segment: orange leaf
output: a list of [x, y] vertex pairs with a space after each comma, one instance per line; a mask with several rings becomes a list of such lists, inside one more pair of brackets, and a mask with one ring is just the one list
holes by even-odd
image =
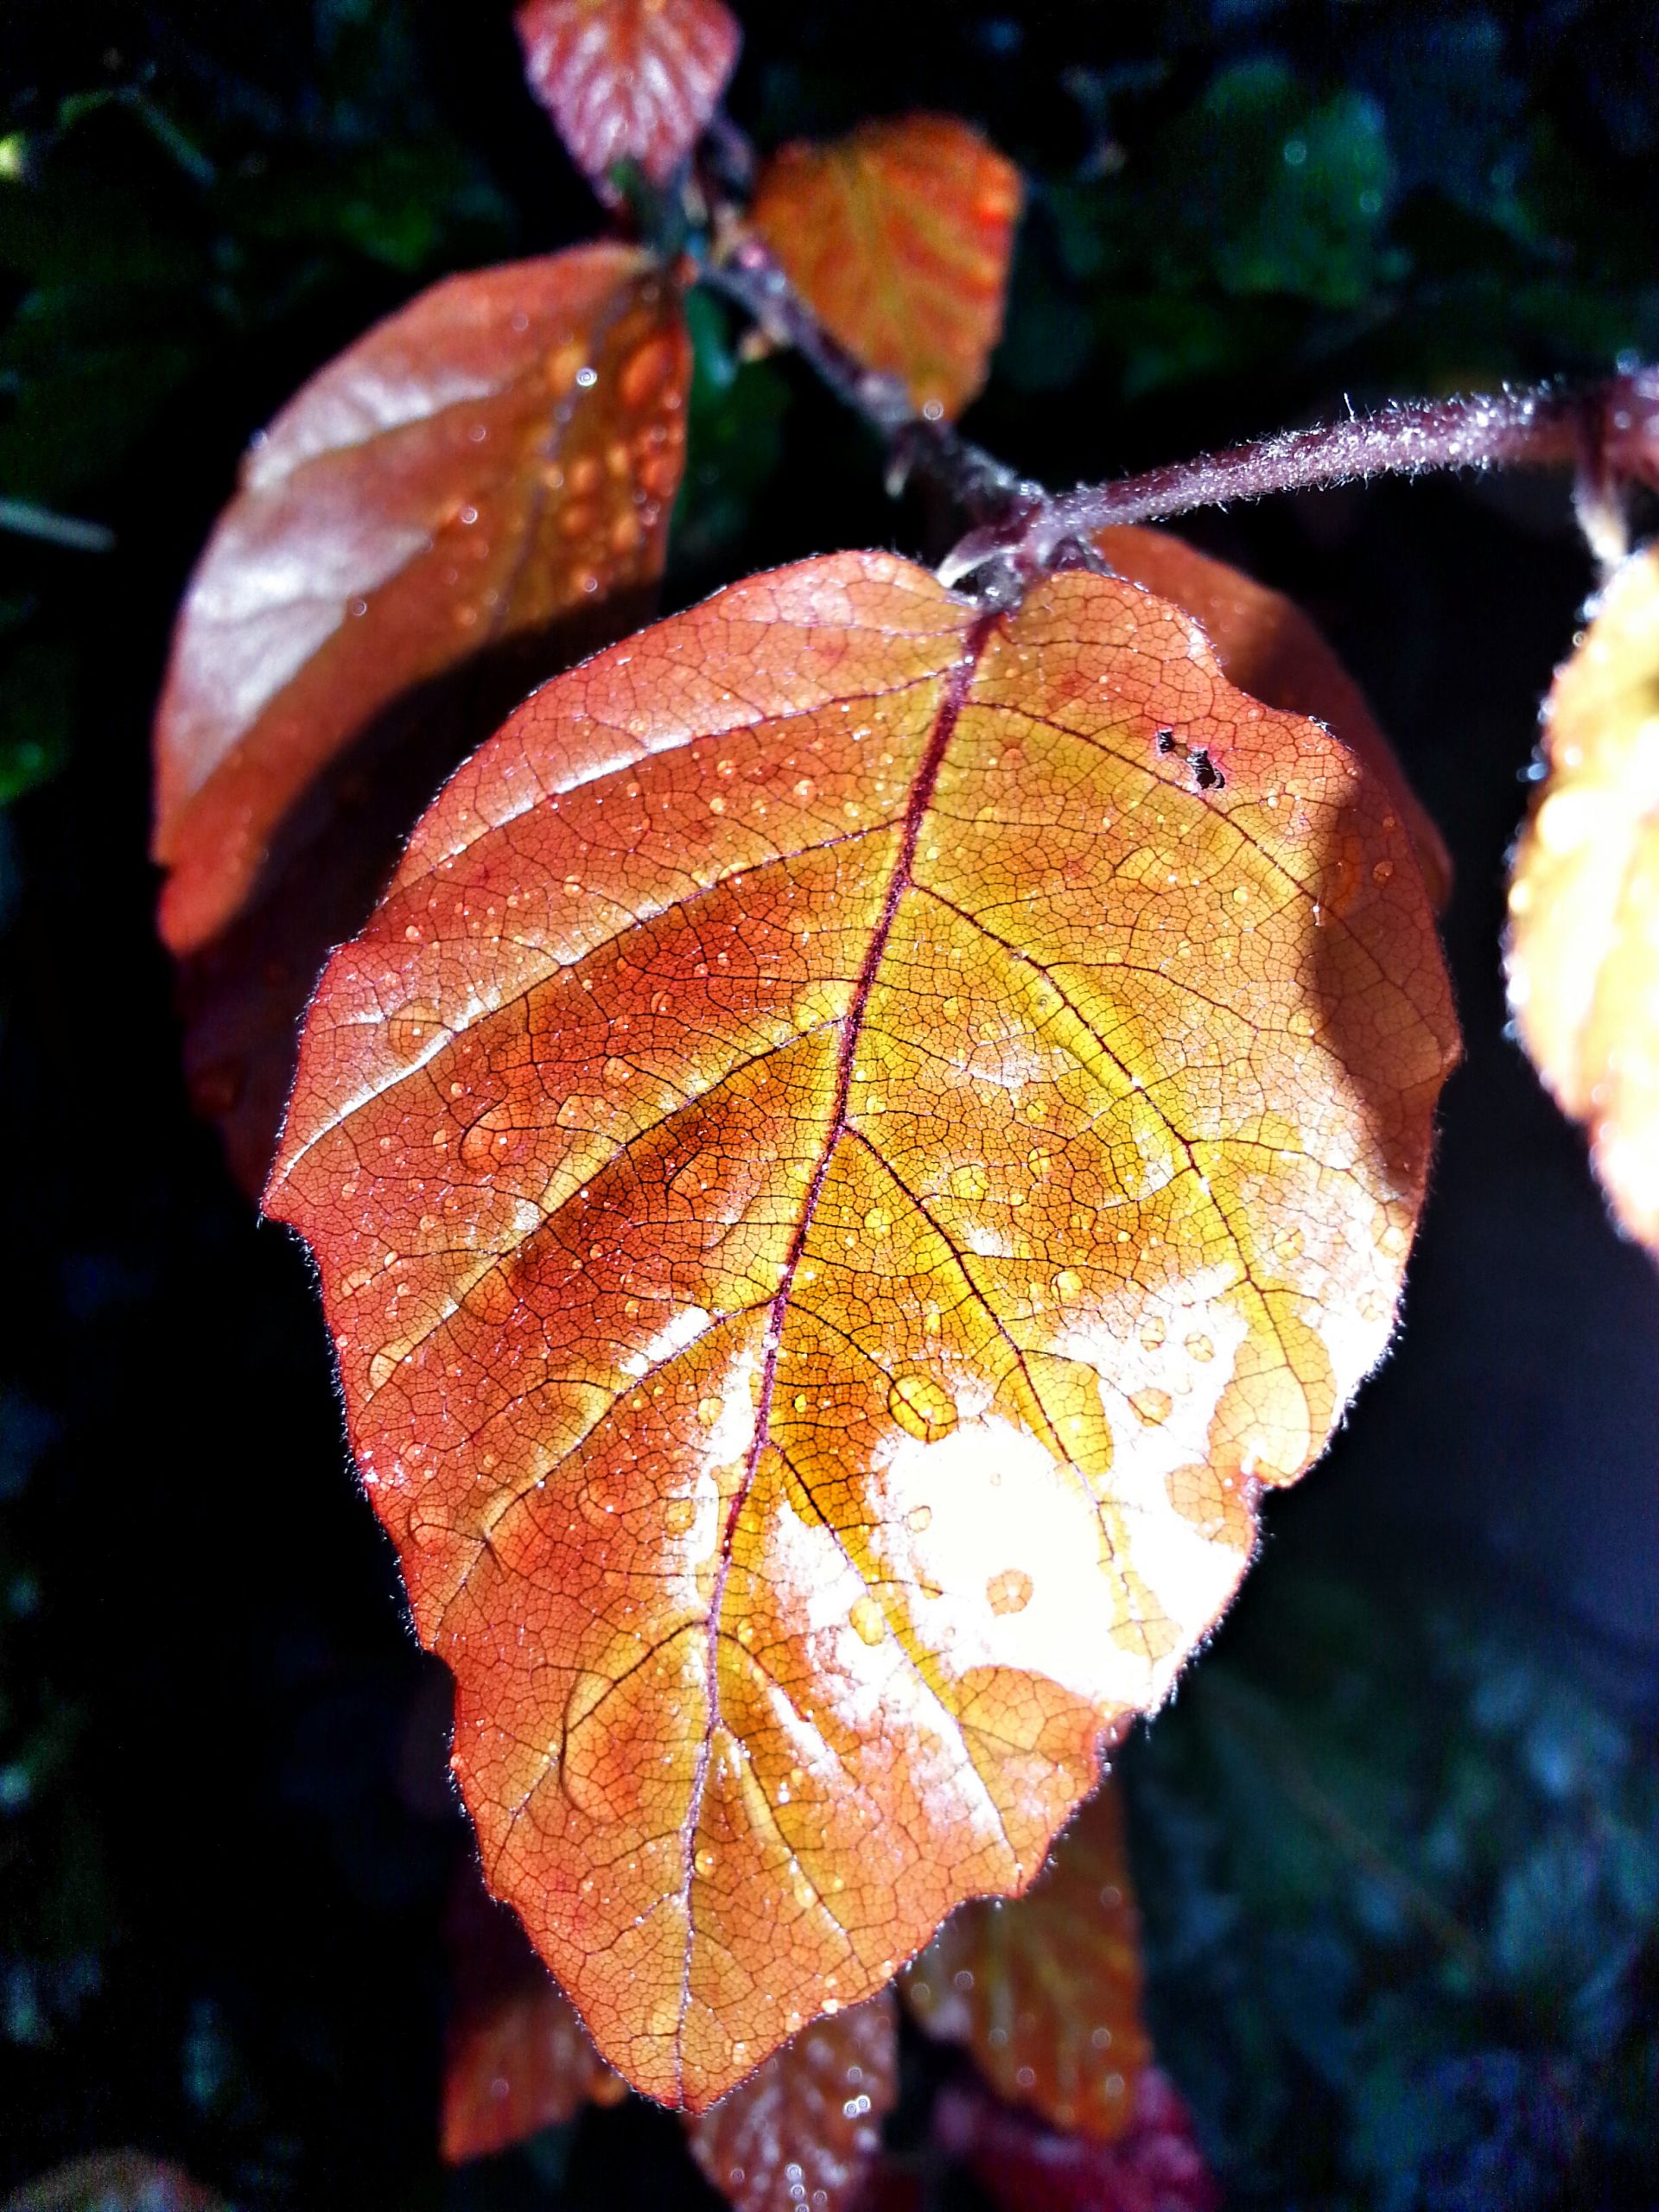
[[1201, 623], [1230, 682], [1267, 704], [1323, 721], [1395, 794], [1435, 911], [1443, 912], [1452, 888], [1452, 864], [1437, 827], [1407, 782], [1403, 771], [1358, 689], [1322, 634], [1294, 601], [1166, 532], [1141, 526], [1113, 526], [1098, 532], [1094, 542], [1116, 572], [1174, 601]]
[[667, 182], [690, 151], [713, 113], [738, 56], [740, 26], [720, 0], [526, 0], [514, 16], [532, 92], [550, 115], [572, 157], [592, 180], [602, 180], [614, 163], [629, 157], [658, 186]]
[[445, 2054], [441, 2146], [445, 2159], [454, 2164], [507, 2149], [546, 2127], [570, 2120], [589, 2102], [613, 2105], [626, 2094], [626, 2084], [599, 2057], [574, 2012], [531, 1947], [514, 1916], [486, 1895], [474, 1870], [467, 1866], [451, 1902], [447, 1933], [458, 1999]]
[[889, 1990], [817, 2024], [778, 2051], [751, 2077], [687, 2126], [691, 2152], [709, 2182], [741, 2212], [844, 2212], [854, 2202], [880, 2148], [880, 2123], [896, 2099], [898, 2063], [895, 2005]]
[[900, 376], [918, 404], [954, 417], [981, 390], [1001, 327], [1014, 232], [1022, 199], [1020, 173], [969, 125], [951, 118], [920, 114], [868, 124], [832, 144], [786, 144], [766, 163], [758, 182], [751, 220], [830, 333], [868, 366]]
[[1511, 1005], [1526, 1048], [1563, 1111], [1588, 1125], [1595, 1167], [1623, 1228], [1659, 1253], [1659, 547], [1631, 556], [1602, 591], [1586, 634], [1557, 675], [1543, 713], [1543, 747], [1547, 772], [1534, 812], [1517, 848], [1510, 895], [1509, 983]]
[[901, 1987], [912, 2012], [930, 2034], [966, 2045], [987, 2081], [1007, 2101], [1032, 2107], [1060, 2129], [1110, 2142], [1128, 2129], [1137, 2081], [1152, 2052], [1141, 2019], [1139, 1934], [1117, 1791], [1109, 1782], [1085, 1805], [1061, 1838], [1047, 1868], [1026, 1896], [1012, 1903], [977, 1900], [956, 1913], [902, 1978]]
[[1259, 1486], [1295, 1478], [1387, 1341], [1455, 1027], [1420, 874], [1389, 797], [1325, 731], [1233, 691], [1191, 620], [1121, 580], [1064, 574], [1007, 615], [986, 614], [903, 560], [866, 552], [754, 577], [550, 683], [454, 779], [422, 823], [364, 937], [334, 957], [313, 1006], [268, 1210], [302, 1230], [317, 1257], [361, 1475], [399, 1548], [417, 1628], [457, 1676], [456, 1767], [493, 1889], [511, 1900], [612, 2063], [648, 2094], [701, 2109], [823, 2008], [871, 1994], [966, 1897], [1023, 1889], [1096, 1774], [1102, 1736], [1158, 1700], [1227, 1601], [1250, 1551]]
[[160, 905], [160, 930], [175, 954], [200, 948], [243, 909], [299, 803], [395, 699], [498, 639], [541, 629], [561, 613], [660, 571], [669, 511], [679, 480], [690, 358], [677, 296], [655, 264], [633, 250], [604, 245], [448, 279], [375, 327], [309, 382], [255, 445], [190, 586], [180, 618], [156, 728], [156, 857], [172, 870]]

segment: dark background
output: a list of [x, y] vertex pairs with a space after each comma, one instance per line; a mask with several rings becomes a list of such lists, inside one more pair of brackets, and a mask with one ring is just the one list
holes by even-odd
[[[140, 2143], [252, 2206], [709, 2203], [666, 2121], [635, 2104], [457, 2177], [437, 2165], [435, 2116], [446, 1980], [438, 1921], [461, 1834], [441, 1783], [443, 1679], [405, 1633], [391, 1557], [347, 1473], [321, 1326], [296, 1249], [256, 1220], [187, 1107], [147, 845], [147, 728], [175, 601], [249, 434], [362, 326], [446, 270], [576, 240], [597, 215], [522, 83], [506, 12], [454, 0], [69, 6], [10, 0], [0, 61], [0, 499], [31, 504], [32, 530], [0, 529], [0, 901], [4, 912], [3, 1243], [13, 1291], [0, 1349], [0, 2190], [73, 2152]], [[1538, 702], [1592, 581], [1559, 482], [1510, 480], [1339, 492], [1194, 520], [1192, 537], [1300, 597], [1345, 652], [1454, 849], [1459, 886], [1446, 926], [1466, 1033], [1399, 1346], [1319, 1471], [1268, 1509], [1263, 1555], [1243, 1602], [1171, 1709], [1124, 1757], [1160, 2047], [1236, 2203], [1380, 2208], [1659, 2204], [1659, 1280], [1606, 1224], [1582, 1154], [1505, 1033], [1498, 948], [1504, 851], [1522, 808]], [[1031, 178], [1005, 347], [969, 428], [1007, 460], [1060, 486], [1384, 398], [1659, 359], [1659, 63], [1650, 0], [1559, 0], [1509, 10], [1364, 4], [795, 5], [751, 9], [732, 110], [762, 146], [917, 104], [970, 115]], [[791, 362], [737, 366], [721, 314], [708, 308], [670, 604], [765, 563], [845, 543], [923, 544], [925, 518], [882, 498], [876, 454]], [[64, 544], [54, 515], [102, 525], [106, 550]]]

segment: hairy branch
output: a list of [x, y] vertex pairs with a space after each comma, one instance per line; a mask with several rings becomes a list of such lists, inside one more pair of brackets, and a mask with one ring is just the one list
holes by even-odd
[[890, 486], [895, 490], [913, 475], [938, 485], [968, 521], [1004, 530], [1036, 514], [1045, 499], [1041, 486], [1026, 480], [959, 434], [951, 424], [917, 409], [900, 378], [868, 367], [830, 333], [761, 238], [740, 228], [711, 259], [703, 275], [709, 285], [738, 305], [776, 342], [795, 348], [830, 391], [867, 422], [888, 448]]

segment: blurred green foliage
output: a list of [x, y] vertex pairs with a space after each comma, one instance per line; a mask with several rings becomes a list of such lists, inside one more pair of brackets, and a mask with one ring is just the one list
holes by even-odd
[[1653, 2118], [1659, 2101], [1659, 1783], [1650, 1681], [1495, 1589], [1437, 1591], [1418, 1573], [1353, 1580], [1294, 1567], [1244, 1599], [1215, 1650], [1125, 1758], [1160, 2052], [1189, 2092], [1235, 2204], [1400, 2209], [1649, 2203], [1659, 2185]]

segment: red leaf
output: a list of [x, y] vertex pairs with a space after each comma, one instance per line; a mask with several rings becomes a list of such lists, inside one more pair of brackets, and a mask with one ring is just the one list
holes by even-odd
[[871, 1994], [965, 1897], [1026, 1887], [1096, 1771], [1102, 1738], [1162, 1696], [1248, 1560], [1260, 1486], [1295, 1478], [1388, 1339], [1455, 1028], [1421, 877], [1391, 798], [1329, 734], [1232, 690], [1192, 620], [1124, 581], [1072, 572], [991, 615], [890, 556], [849, 553], [750, 580], [548, 684], [456, 778], [423, 821], [365, 936], [334, 957], [313, 1007], [268, 1209], [302, 1229], [316, 1255], [360, 1471], [400, 1554], [417, 1626], [458, 1680], [454, 1763], [494, 1888], [512, 1901], [609, 2060], [649, 2094], [702, 2108], [823, 2008]]
[[285, 410], [245, 462], [241, 487], [212, 538], [182, 607], [156, 731], [156, 855], [172, 868], [159, 913], [162, 936], [181, 959], [193, 1089], [204, 1109], [226, 1123], [233, 1163], [256, 1189], [264, 1179], [291, 1070], [296, 1025], [328, 947], [360, 925], [419, 806], [537, 674], [639, 615], [634, 594], [658, 575], [682, 458], [689, 353], [676, 293], [649, 260], [628, 249], [604, 245], [449, 280], [375, 328], [317, 376]]
[[276, 420], [244, 462], [239, 492], [217, 526], [183, 603], [157, 719], [156, 857], [172, 869], [161, 906], [162, 934], [175, 952], [200, 947], [239, 911], [290, 808], [390, 700], [500, 637], [538, 627], [556, 613], [660, 569], [669, 507], [678, 483], [689, 354], [675, 293], [654, 263], [628, 248], [601, 245], [448, 279], [381, 323], [315, 377]]
[[630, 157], [659, 186], [667, 182], [690, 151], [713, 113], [736, 60], [741, 40], [740, 26], [720, 0], [526, 0], [514, 16], [531, 89], [553, 120], [572, 157], [592, 180], [601, 181], [618, 161]]
[[976, 2176], [1007, 2212], [1218, 2212], [1221, 2198], [1192, 2137], [1190, 2118], [1174, 2086], [1154, 2067], [1139, 2075], [1134, 2115], [1127, 2132], [1113, 2145], [1055, 2132], [1023, 2114], [1009, 2110], [976, 2088], [950, 2088], [942, 2093], [933, 2116], [936, 2138], [949, 2154], [969, 2164]]
[[800, 143], [785, 146], [763, 167], [751, 219], [799, 290], [834, 335], [868, 366], [901, 377], [918, 405], [954, 416], [981, 389], [1001, 325], [1014, 232], [1022, 198], [1020, 173], [970, 126], [953, 118], [919, 114], [866, 124], [844, 139], [823, 146]]
[[446, 2050], [441, 2142], [444, 2158], [453, 2164], [497, 2152], [575, 2116], [588, 2101], [612, 2105], [626, 2094], [626, 2084], [600, 2059], [573, 2010], [538, 1959], [512, 1913], [489, 1897], [470, 1861], [458, 1879], [446, 1930], [456, 1998]]
[[896, 2009], [890, 1990], [817, 2023], [773, 2055], [753, 2075], [686, 2126], [693, 2156], [709, 2180], [739, 2212], [849, 2212], [880, 2150], [880, 2121], [894, 2102], [897, 2086]]
[[1129, 2126], [1139, 2077], [1152, 2054], [1141, 2015], [1139, 1932], [1116, 1787], [1109, 1782], [1080, 1811], [1058, 1843], [1049, 1866], [1025, 1897], [1008, 1903], [981, 1900], [961, 1908], [906, 1972], [900, 1985], [912, 2012], [930, 2034], [967, 2046], [981, 2072], [1003, 2099], [1033, 2107], [1058, 2128], [1112, 2141]]

